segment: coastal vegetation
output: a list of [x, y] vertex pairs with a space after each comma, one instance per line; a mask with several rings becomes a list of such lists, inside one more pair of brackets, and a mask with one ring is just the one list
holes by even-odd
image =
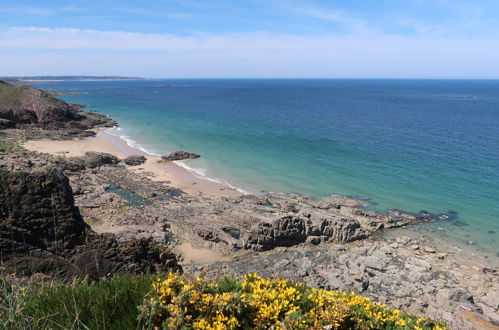
[[149, 291], [155, 276], [149, 275], [136, 276], [132, 275], [119, 275], [93, 282], [89, 282], [82, 280], [76, 280], [69, 284], [65, 284], [57, 281], [32, 280], [28, 281], [19, 279], [14, 273], [0, 278], [0, 329], [133, 329], [137, 327], [138, 306], [142, 303], [145, 294]]
[[161, 275], [119, 275], [93, 282], [76, 280], [68, 284], [36, 280], [24, 281], [10, 275], [0, 279], [0, 317], [3, 321], [2, 329], [123, 329], [143, 328], [148, 329], [250, 329], [373, 329], [445, 329], [445, 324], [426, 318], [422, 318], [396, 309], [392, 309], [351, 292], [329, 291], [311, 288], [303, 284], [277, 279], [266, 279], [254, 274], [247, 274], [242, 280], [226, 277], [220, 280], [212, 281], [170, 273]]

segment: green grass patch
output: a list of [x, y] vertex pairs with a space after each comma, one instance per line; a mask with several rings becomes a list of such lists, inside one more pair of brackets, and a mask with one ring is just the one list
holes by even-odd
[[137, 329], [138, 308], [145, 296], [151, 289], [152, 283], [156, 276], [117, 275], [111, 278], [93, 282], [81, 281], [71, 285], [54, 283], [53, 284], [30, 282], [23, 285], [11, 283], [5, 279], [0, 279], [0, 319], [4, 321], [2, 329]]
[[10, 152], [21, 151], [25, 150], [22, 146], [17, 140], [8, 138], [0, 138], [0, 152]]

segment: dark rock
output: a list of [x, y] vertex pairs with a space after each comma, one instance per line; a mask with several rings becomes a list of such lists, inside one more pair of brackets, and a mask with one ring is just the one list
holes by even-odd
[[118, 243], [115, 237], [110, 234], [101, 235], [93, 232], [83, 220], [78, 209], [74, 204], [73, 194], [67, 178], [60, 170], [54, 169], [36, 172], [10, 172], [0, 168], [0, 253], [3, 272], [29, 276], [35, 273], [44, 273], [60, 278], [69, 278], [75, 276], [86, 276], [95, 279], [117, 273], [146, 273], [156, 271], [179, 270], [175, 257], [167, 248], [143, 239], [133, 239], [126, 243]]
[[129, 156], [124, 159], [124, 163], [131, 166], [137, 166], [143, 164], [147, 160], [146, 157], [139, 155], [133, 155]]
[[74, 163], [80, 164], [88, 168], [94, 168], [99, 167], [103, 165], [116, 165], [120, 160], [115, 156], [107, 153], [97, 152], [85, 152], [85, 156], [76, 158]]
[[199, 154], [186, 152], [184, 151], [175, 151], [170, 154], [166, 156], [162, 156], [161, 159], [163, 161], [174, 161], [188, 159], [193, 159], [201, 157]]
[[74, 248], [78, 244], [82, 244], [85, 232], [90, 228], [83, 222], [78, 209], [74, 205], [73, 195], [67, 179], [62, 172], [55, 170], [47, 172], [32, 173], [22, 172], [9, 172], [0, 170], [0, 250], [4, 262], [13, 256], [20, 256], [40, 251], [46, 251], [57, 255], [68, 249]]
[[7, 119], [1, 118], [0, 119], [0, 129], [5, 129], [14, 128], [16, 125], [17, 124], [13, 121]]

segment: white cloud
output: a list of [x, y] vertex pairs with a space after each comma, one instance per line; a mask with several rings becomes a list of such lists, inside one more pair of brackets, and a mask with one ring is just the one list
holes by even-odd
[[379, 34], [361, 35], [338, 35], [332, 34], [311, 36], [275, 33], [200, 34], [187, 36], [164, 34], [71, 29], [67, 28], [54, 29], [48, 28], [29, 27], [0, 30], [0, 60], [10, 72], [0, 72], [0, 75], [34, 74], [128, 74], [144, 76], [183, 77], [499, 77], [499, 45], [488, 40], [445, 39], [428, 36], [392, 36]]

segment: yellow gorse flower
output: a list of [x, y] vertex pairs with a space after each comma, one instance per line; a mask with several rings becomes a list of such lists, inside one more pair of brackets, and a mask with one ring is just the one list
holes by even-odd
[[367, 329], [445, 329], [445, 324], [425, 318], [419, 318], [414, 315], [391, 309], [382, 304], [374, 303], [368, 298], [360, 296], [352, 292], [329, 291], [311, 288], [299, 283], [294, 283], [279, 279], [266, 279], [254, 274], [247, 274], [242, 281], [227, 279], [218, 282], [199, 279], [187, 280], [176, 274], [171, 273], [165, 278], [159, 278], [153, 285], [151, 296], [146, 299], [141, 309], [144, 313], [143, 319], [153, 320], [153, 328], [158, 329], [178, 328], [185, 327], [197, 329], [234, 329], [245, 328], [268, 329], [336, 329], [340, 328]]

